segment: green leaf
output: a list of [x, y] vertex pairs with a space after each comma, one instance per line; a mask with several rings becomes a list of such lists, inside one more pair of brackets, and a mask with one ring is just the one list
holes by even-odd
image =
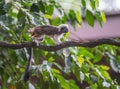
[[25, 0], [27, 1], [23, 1], [19, 2], [22, 3], [20, 4], [27, 8], [29, 8], [33, 3], [32, 1], [32, 4], [30, 0]]
[[54, 43], [53, 39], [46, 35], [44, 39], [45, 39], [44, 42], [44, 43], [49, 45], [49, 44], [53, 45]]
[[10, 26], [12, 24], [13, 20], [13, 18], [11, 16], [7, 15], [4, 15], [0, 16], [0, 22], [1, 22], [5, 25], [3, 26], [7, 25], [5, 26]]
[[100, 69], [100, 71], [102, 75], [102, 77], [103, 75], [105, 79], [111, 80], [111, 78], [108, 72], [102, 69]]
[[[88, 73], [90, 69], [88, 65], [83, 65], [82, 68], [82, 72], [84, 73]], [[92, 62], [90, 66], [93, 66]], [[90, 63], [89, 62], [89, 64], [90, 64]]]
[[70, 87], [68, 83], [69, 82], [65, 80], [65, 78], [59, 75], [57, 75], [57, 77], [60, 82], [62, 88], [65, 89], [70, 89]]
[[60, 71], [54, 68], [52, 68], [53, 73], [61, 74]]
[[78, 23], [81, 24], [82, 20], [80, 13], [80, 11], [76, 11], [76, 18]]
[[51, 24], [53, 25], [57, 25], [61, 24], [61, 21], [59, 17], [58, 17], [54, 19], [53, 19]]
[[75, 10], [70, 10], [68, 14], [68, 17], [72, 26], [75, 28], [76, 15], [74, 11]]
[[100, 67], [104, 70], [109, 70], [110, 68], [109, 67], [104, 65], [100, 65]]
[[71, 68], [73, 73], [76, 77], [76, 79], [80, 81], [80, 68], [77, 68], [79, 67], [75, 65]]
[[70, 20], [73, 21], [75, 20], [76, 16], [75, 12], [73, 11], [75, 10], [70, 10], [68, 15], [69, 15]]
[[19, 19], [23, 17], [25, 17], [25, 13], [20, 9], [18, 13], [17, 18]]
[[100, 12], [97, 12], [96, 14], [96, 18], [100, 25], [101, 27], [102, 25], [102, 18]]
[[82, 55], [90, 58], [94, 58], [93, 54], [86, 49], [84, 48], [80, 48], [79, 53], [78, 51], [78, 56]]
[[[28, 86], [28, 84], [25, 84], [24, 82], [24, 84], [20, 81], [16, 83], [16, 89], [25, 89], [25, 86]], [[12, 89], [14, 89], [13, 87]]]
[[4, 4], [4, 11], [8, 12], [12, 6], [12, 3], [8, 3]]
[[62, 18], [62, 23], [66, 23], [67, 19], [67, 16], [65, 14]]
[[89, 25], [93, 27], [94, 25], [94, 17], [91, 11], [87, 10], [86, 13], [86, 19]]
[[111, 86], [111, 89], [117, 89], [119, 86], [116, 84], [115, 84]]
[[78, 89], [80, 88], [76, 85], [74, 80], [69, 80], [69, 84], [71, 88], [69, 89], [73, 88], [71, 89]]
[[90, 4], [93, 10], [97, 7], [95, 5], [95, 0], [90, 0]]
[[30, 11], [33, 12], [39, 12], [39, 8], [37, 3], [33, 3], [31, 7], [30, 6]]
[[120, 65], [120, 55], [118, 55], [117, 57], [117, 61]]
[[101, 12], [102, 20], [105, 24], [106, 22], [106, 16], [104, 12]]
[[95, 52], [95, 57], [94, 55], [93, 62], [95, 63], [99, 62], [102, 58], [103, 57], [101, 53], [97, 50]]
[[45, 18], [52, 19], [52, 16], [48, 14], [44, 14]]
[[[50, 80], [49, 85], [50, 85], [49, 88], [50, 89], [61, 89], [61, 86], [58, 80], [57, 79], [53, 79], [55, 80], [51, 82]], [[45, 88], [43, 89], [48, 89], [48, 88]], [[42, 88], [40, 88], [42, 89], [44, 88]], [[45, 85], [46, 87], [46, 84]], [[38, 88], [39, 88], [39, 87], [38, 86]]]
[[77, 59], [79, 63], [79, 64], [81, 68], [84, 62], [84, 60], [83, 56], [79, 56]]
[[9, 11], [9, 15], [12, 17], [18, 18], [17, 17], [17, 15], [19, 11], [17, 11], [19, 10], [15, 8], [11, 8]]
[[98, 6], [99, 8], [99, 0], [95, 0], [97, 8]]
[[45, 13], [45, 7], [44, 3], [40, 0], [38, 3], [38, 6], [41, 11], [41, 12]]
[[82, 0], [82, 4], [85, 9], [86, 7], [86, 1], [84, 0]]
[[53, 57], [49, 57], [51, 58], [48, 58], [48, 62], [53, 62], [55, 59]]
[[3, 7], [5, 3], [4, 1], [0, 1], [0, 15], [5, 15], [6, 12], [5, 11], [3, 8]]
[[64, 41], [70, 37], [70, 32], [66, 32], [68, 33], [65, 33], [63, 38], [60, 40]]
[[53, 14], [54, 9], [53, 5], [49, 5], [45, 7], [46, 12], [44, 13], [51, 15]]
[[94, 85], [93, 83], [90, 87], [90, 89], [98, 89], [98, 86], [96, 82]]

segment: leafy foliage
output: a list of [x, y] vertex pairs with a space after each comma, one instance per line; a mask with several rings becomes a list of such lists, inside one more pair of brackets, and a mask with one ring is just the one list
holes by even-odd
[[[120, 48], [115, 47], [107, 45], [103, 45], [98, 47], [89, 49], [89, 48], [76, 47], [72, 47], [64, 49], [59, 50], [55, 52], [51, 52], [45, 51], [38, 49], [34, 49], [33, 51], [34, 55], [35, 63], [32, 67], [31, 72], [31, 76], [30, 80], [26, 83], [22, 80], [27, 63], [29, 55], [29, 51], [27, 48], [16, 50], [8, 49], [4, 48], [0, 48], [0, 87], [2, 87], [2, 89], [28, 89], [28, 87], [33, 87], [36, 89], [82, 89], [86, 87], [90, 87], [92, 89], [113, 89], [117, 88], [118, 83], [113, 80], [112, 79], [108, 72], [110, 68], [109, 66], [105, 65], [98, 65], [97, 63], [101, 61], [104, 55], [105, 57], [106, 55], [105, 60], [109, 61], [112, 60], [111, 63], [111, 67], [112, 65], [113, 67], [112, 63], [116, 64], [116, 61], [118, 66], [115, 66], [114, 71], [116, 67], [119, 72], [119, 66], [120, 60], [119, 62], [120, 57], [117, 52]], [[35, 26], [47, 24], [58, 25], [62, 23], [66, 23], [69, 20], [74, 27], [76, 23], [80, 25], [82, 21], [81, 11], [75, 11], [71, 8], [67, 14], [65, 11], [57, 1], [53, 0], [12, 0], [14, 1], [1, 0], [0, 3], [0, 40], [2, 41], [6, 41], [14, 44], [23, 42], [30, 41], [30, 36], [27, 32], [28, 29]], [[89, 25], [94, 26], [94, 19], [96, 16], [96, 18], [102, 27], [102, 22], [106, 22], [106, 20], [105, 16], [103, 12], [96, 12], [96, 9], [98, 5], [98, 0], [90, 0], [90, 5], [94, 12], [95, 10], [95, 16], [94, 16], [93, 12], [89, 10], [86, 6], [87, 1], [85, 0], [81, 0], [82, 2], [82, 6], [84, 9], [86, 13], [86, 17], [85, 17]], [[50, 38], [46, 36], [45, 41], [41, 44], [50, 45], [54, 45], [54, 42]], [[58, 10], [58, 11], [61, 16], [62, 17], [54, 17], [55, 9]], [[64, 41], [65, 41], [69, 34], [68, 32], [63, 40]], [[84, 86], [84, 84], [86, 85], [88, 86]]]

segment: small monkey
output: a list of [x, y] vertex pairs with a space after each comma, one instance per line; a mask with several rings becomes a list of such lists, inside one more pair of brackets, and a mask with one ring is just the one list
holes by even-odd
[[[31, 41], [37, 42], [36, 43], [38, 46], [38, 43], [43, 41], [44, 40], [44, 36], [47, 35], [51, 37], [55, 42], [55, 44], [58, 44], [62, 41], [60, 39], [62, 38], [64, 34], [68, 32], [68, 25], [66, 24], [62, 24], [58, 26], [45, 25], [41, 26], [39, 26], [35, 27], [28, 30], [29, 33], [31, 33], [32, 37], [31, 36]], [[33, 56], [32, 52], [32, 48], [30, 48], [30, 55], [29, 56], [27, 68], [26, 68], [23, 79], [25, 82], [29, 79], [30, 75], [30, 69], [33, 62], [33, 57], [31, 56]]]
[[58, 26], [54, 26], [48, 25], [38, 26], [27, 31], [30, 32], [32, 34], [32, 38], [31, 39], [36, 42], [36, 43], [41, 42], [44, 40], [44, 36], [47, 35], [51, 37], [55, 42], [57, 44], [58, 44], [62, 41], [59, 40], [63, 37], [64, 34], [68, 32], [68, 25], [66, 24], [62, 24]]

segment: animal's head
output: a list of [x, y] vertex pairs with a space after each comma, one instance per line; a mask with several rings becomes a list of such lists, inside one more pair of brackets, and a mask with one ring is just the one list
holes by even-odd
[[69, 28], [67, 24], [62, 24], [58, 26], [58, 29], [60, 33], [67, 33]]

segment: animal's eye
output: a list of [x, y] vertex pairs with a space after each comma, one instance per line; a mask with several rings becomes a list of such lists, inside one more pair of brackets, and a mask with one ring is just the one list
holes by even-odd
[[64, 29], [63, 30], [67, 28], [63, 27], [60, 29]]

